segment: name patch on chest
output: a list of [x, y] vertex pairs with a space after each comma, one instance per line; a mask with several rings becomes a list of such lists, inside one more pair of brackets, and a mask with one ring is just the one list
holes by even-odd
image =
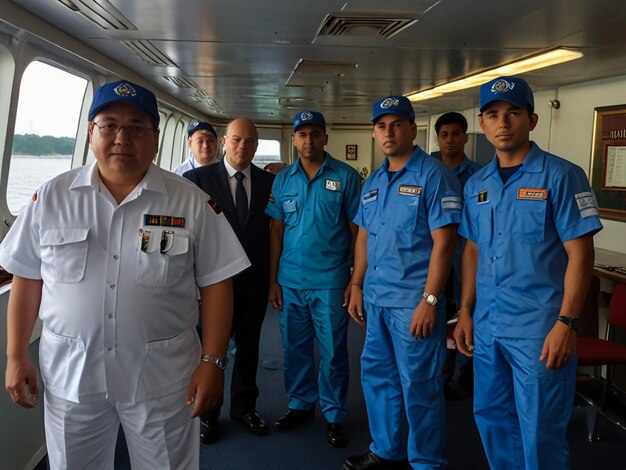
[[185, 218], [165, 215], [144, 214], [144, 226], [159, 226], [174, 227], [178, 227], [185, 228]]
[[517, 198], [527, 200], [543, 200], [547, 199], [548, 193], [548, 188], [519, 188]]
[[400, 185], [398, 189], [398, 194], [400, 195], [413, 196], [419, 196], [421, 193], [422, 187], [420, 186], [404, 185]]
[[325, 182], [325, 188], [326, 190], [335, 191], [339, 190], [341, 182], [337, 180], [326, 179]]
[[489, 202], [488, 195], [488, 191], [482, 191], [478, 193], [477, 202], [479, 204], [483, 204]]
[[367, 204], [376, 201], [378, 196], [378, 189], [374, 189], [369, 191], [363, 195], [362, 200], [363, 204]]

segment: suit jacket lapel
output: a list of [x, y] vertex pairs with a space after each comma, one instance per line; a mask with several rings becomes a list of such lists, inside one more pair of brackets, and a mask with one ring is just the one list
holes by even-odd
[[221, 205], [224, 212], [231, 225], [238, 225], [235, 207], [229, 183], [229, 176], [222, 159], [219, 166], [219, 170], [216, 176], [216, 183], [218, 186], [218, 191], [222, 198]]
[[248, 221], [250, 218], [250, 216], [255, 209], [257, 203], [260, 199], [260, 195], [259, 178], [255, 174], [257, 170], [264, 171], [259, 169], [251, 163], [250, 179], [251, 187], [250, 201], [248, 215]]

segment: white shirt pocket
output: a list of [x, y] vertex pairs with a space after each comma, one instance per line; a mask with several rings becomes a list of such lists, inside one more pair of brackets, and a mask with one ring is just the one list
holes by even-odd
[[[160, 287], [171, 286], [179, 281], [188, 265], [189, 237], [184, 232], [154, 227], [143, 228], [143, 234], [139, 241], [137, 264], [136, 279], [139, 285], [150, 287]], [[146, 233], [150, 234], [146, 241]]]
[[68, 400], [79, 402], [82, 393], [93, 391], [90, 383], [85, 383], [85, 369], [86, 355], [85, 346], [82, 339], [58, 334], [53, 332], [44, 326], [41, 336], [39, 356], [41, 373], [46, 389], [55, 395]]
[[65, 283], [76, 283], [82, 280], [84, 276], [87, 259], [88, 249], [88, 228], [59, 228], [46, 230], [42, 235], [41, 239], [42, 255], [42, 263], [47, 264], [49, 269], [54, 273], [54, 278], [56, 282]]

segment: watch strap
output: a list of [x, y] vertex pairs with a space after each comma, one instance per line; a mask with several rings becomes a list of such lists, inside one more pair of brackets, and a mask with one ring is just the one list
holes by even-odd
[[228, 361], [228, 360], [227, 356], [219, 356], [208, 354], [201, 354], [201, 361], [204, 362], [210, 362], [215, 364], [218, 368], [222, 369], [222, 370], [226, 368]]
[[570, 329], [574, 330], [578, 330], [580, 326], [580, 319], [576, 317], [558, 316], [558, 320], [567, 325]]

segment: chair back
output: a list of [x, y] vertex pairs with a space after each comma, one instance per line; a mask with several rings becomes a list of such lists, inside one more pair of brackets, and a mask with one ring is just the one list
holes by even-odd
[[590, 281], [586, 298], [581, 311], [583, 320], [577, 333], [577, 337], [599, 338], [599, 306], [600, 284], [600, 279], [596, 275], [592, 275]]
[[626, 330], [626, 284], [617, 284], [614, 289], [609, 306], [607, 319], [609, 323], [619, 328]]

